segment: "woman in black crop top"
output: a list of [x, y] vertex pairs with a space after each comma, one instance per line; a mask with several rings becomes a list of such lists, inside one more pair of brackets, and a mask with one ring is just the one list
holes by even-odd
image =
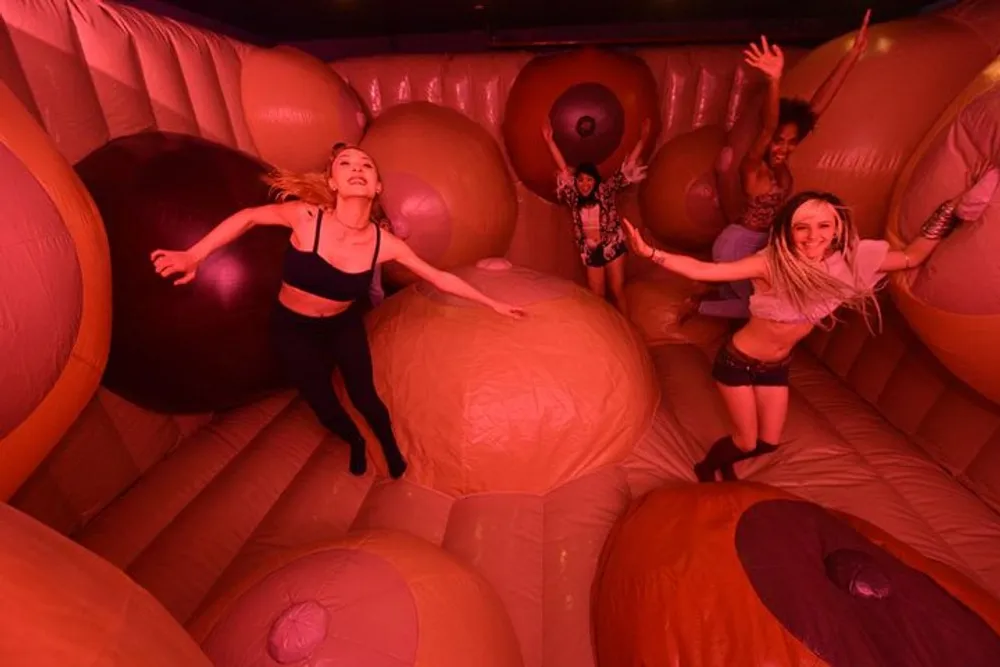
[[383, 218], [377, 199], [382, 187], [373, 159], [359, 148], [339, 144], [334, 147], [328, 172], [302, 175], [278, 171], [269, 180], [281, 203], [241, 210], [225, 220], [191, 248], [181, 251], [155, 250], [151, 256], [156, 272], [164, 278], [174, 277], [175, 286], [194, 281], [199, 264], [214, 251], [232, 241], [256, 225], [276, 225], [291, 228], [282, 282], [272, 326], [277, 355], [287, 374], [324, 426], [345, 440], [350, 446], [350, 472], [362, 476], [367, 470], [364, 438], [337, 398], [331, 382], [334, 368], [339, 366], [349, 398], [378, 437], [392, 478], [399, 478], [407, 467], [395, 439], [387, 409], [374, 387], [371, 357], [359, 300], [368, 294], [376, 267], [385, 262], [395, 260], [440, 290], [484, 304], [502, 315], [518, 318], [525, 314], [518, 308], [492, 299], [454, 275], [434, 268], [422, 260], [401, 240], [375, 222]]

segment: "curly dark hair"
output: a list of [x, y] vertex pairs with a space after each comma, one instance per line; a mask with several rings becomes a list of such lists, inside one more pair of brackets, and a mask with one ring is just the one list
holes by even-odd
[[814, 129], [816, 122], [816, 115], [808, 101], [795, 98], [780, 98], [779, 109], [778, 129], [789, 124], [794, 124], [797, 129], [797, 140], [801, 141]]

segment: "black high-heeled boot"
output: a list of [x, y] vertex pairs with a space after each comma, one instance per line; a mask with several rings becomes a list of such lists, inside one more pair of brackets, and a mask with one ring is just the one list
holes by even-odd
[[350, 444], [350, 455], [349, 470], [352, 475], [357, 476], [363, 476], [367, 470], [366, 446], [363, 439], [359, 442], [354, 442]]
[[745, 456], [747, 453], [736, 446], [731, 436], [727, 436], [716, 441], [702, 461], [694, 466], [694, 471], [699, 482], [710, 482], [715, 481], [715, 472]]
[[777, 446], [759, 439], [754, 449], [744, 453], [742, 457], [734, 461], [727, 464], [721, 468], [721, 476], [724, 481], [739, 481], [734, 470], [734, 464], [737, 462], [754, 458], [771, 453], [777, 450]]
[[387, 447], [383, 445], [383, 453], [387, 464], [389, 475], [392, 479], [399, 479], [406, 472], [407, 465], [398, 446], [393, 446]]

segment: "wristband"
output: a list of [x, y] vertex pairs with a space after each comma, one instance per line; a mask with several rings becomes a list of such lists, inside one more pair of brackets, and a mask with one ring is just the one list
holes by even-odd
[[938, 207], [935, 211], [924, 223], [921, 228], [921, 235], [932, 240], [937, 240], [945, 238], [952, 232], [959, 222], [957, 215], [955, 213], [955, 204], [952, 202], [945, 202]]

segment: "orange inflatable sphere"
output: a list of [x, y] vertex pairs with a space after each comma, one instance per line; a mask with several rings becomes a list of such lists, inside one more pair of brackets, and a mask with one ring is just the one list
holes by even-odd
[[854, 667], [862, 665], [925, 667], [944, 665], [988, 667], [1000, 652], [1000, 603], [956, 570], [927, 558], [883, 532], [856, 518], [841, 516], [770, 486], [737, 483], [708, 485], [678, 484], [656, 490], [637, 502], [613, 530], [606, 545], [595, 586], [595, 643], [601, 667], [645, 665], [698, 665], [706, 667]]
[[[454, 496], [490, 491], [542, 493], [588, 472], [624, 459], [649, 424], [660, 395], [649, 355], [639, 336], [617, 311], [585, 289], [569, 281], [517, 267], [499, 259], [456, 271], [461, 277], [491, 297], [523, 307], [528, 315], [520, 320], [510, 319], [472, 302], [447, 295], [423, 282], [391, 297], [372, 313], [370, 337], [377, 389], [388, 406], [400, 447], [410, 463], [407, 478]], [[382, 465], [379, 446], [369, 437], [370, 459]], [[345, 405], [350, 405], [346, 394], [338, 387]]]
[[191, 629], [216, 667], [241, 667], [249, 665], [285, 665], [391, 667], [523, 667], [520, 646], [503, 603], [487, 581], [439, 547], [407, 534], [384, 531], [371, 531], [275, 557], [229, 589], [197, 618]]
[[111, 327], [111, 277], [108, 242], [100, 216], [88, 192], [45, 131], [11, 91], [0, 81], [0, 195], [8, 204], [0, 231], [0, 410], [0, 500], [6, 500], [34, 470], [74, 422], [97, 389], [108, 358]]
[[[397, 235], [402, 236], [419, 256], [435, 266], [446, 270], [492, 256], [505, 254], [511, 242], [517, 217], [516, 192], [499, 145], [483, 127], [458, 111], [428, 102], [412, 102], [392, 107], [377, 118], [360, 144], [376, 161], [384, 187], [382, 203]], [[385, 268], [394, 282], [411, 282], [415, 278], [400, 267], [390, 264]]]
[[[921, 269], [891, 276], [893, 300], [914, 331], [942, 363], [958, 377], [991, 400], [1000, 404], [1000, 347], [995, 343], [1000, 335], [1000, 270], [996, 255], [1000, 242], [1000, 194], [993, 181], [984, 180], [979, 205], [974, 218], [959, 226], [933, 253]], [[899, 248], [919, 236], [922, 223], [943, 202], [966, 190], [986, 157], [1000, 157], [1000, 86], [997, 82], [1000, 59], [985, 69], [952, 104], [922, 143], [900, 177], [893, 197], [887, 228], [888, 239]]]
[[717, 157], [725, 145], [725, 129], [713, 124], [678, 136], [663, 145], [650, 163], [646, 180], [640, 184], [639, 199], [644, 223], [660, 241], [678, 249], [696, 251], [710, 247], [726, 223], [719, 204], [714, 166]]
[[155, 598], [117, 567], [53, 530], [8, 505], [0, 503], [0, 540], [9, 547], [0, 550], [0, 654], [4, 666], [66, 667], [213, 667], [192, 638]]
[[620, 165], [639, 140], [643, 121], [650, 119], [652, 126], [644, 157], [648, 156], [660, 127], [656, 81], [647, 64], [640, 57], [589, 48], [564, 53], [535, 57], [520, 71], [510, 91], [505, 110], [502, 131], [509, 158], [516, 174], [527, 187], [541, 197], [554, 202], [556, 165], [542, 136], [542, 130], [547, 120], [551, 123], [554, 139], [570, 167], [585, 161], [596, 164], [604, 177], [610, 176]]
[[321, 171], [328, 165], [331, 147], [337, 142], [356, 143], [361, 137], [368, 120], [358, 97], [350, 86], [323, 61], [296, 49], [282, 46], [272, 49], [250, 49], [242, 62], [241, 77], [243, 111], [260, 158], [268, 164], [298, 172]]

